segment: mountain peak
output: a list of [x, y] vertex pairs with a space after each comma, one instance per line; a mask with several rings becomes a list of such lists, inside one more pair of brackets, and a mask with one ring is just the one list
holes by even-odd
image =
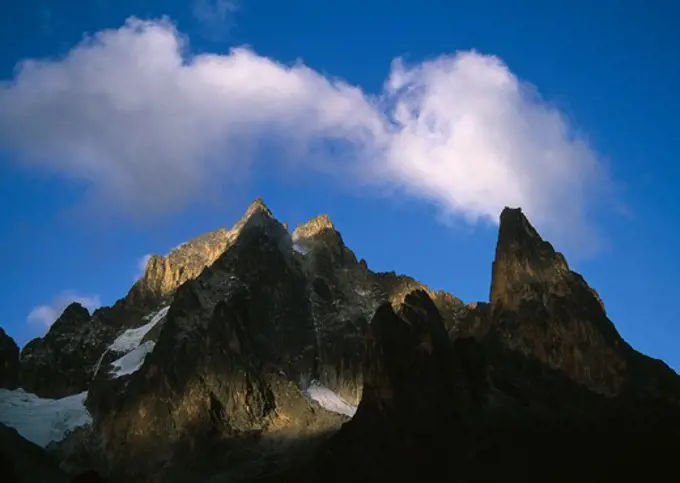
[[66, 307], [60, 316], [57, 320], [68, 319], [68, 320], [77, 319], [86, 320], [90, 318], [90, 311], [78, 302], [73, 301]]
[[501, 213], [498, 241], [496, 249], [496, 257], [510, 253], [529, 257], [534, 255], [541, 254], [547, 256], [553, 256], [557, 255], [563, 259], [562, 255], [555, 252], [551, 244], [545, 241], [531, 223], [520, 207], [516, 208], [505, 207]]
[[602, 302], [597, 294], [578, 273], [571, 271], [564, 257], [542, 238], [520, 209], [505, 208], [501, 214], [498, 240], [493, 268], [490, 300], [494, 311], [494, 323], [511, 347], [566, 373], [571, 378], [602, 394], [615, 395], [620, 392], [627, 377], [627, 361], [621, 338], [613, 324], [607, 317]]
[[183, 283], [198, 276], [206, 267], [212, 265], [236, 240], [246, 225], [262, 223], [266, 220], [274, 220], [271, 210], [267, 207], [262, 198], [258, 197], [251, 202], [242, 216], [231, 229], [220, 228], [197, 237], [176, 247], [166, 256], [154, 255], [149, 258], [143, 276], [135, 285], [128, 296], [128, 301], [143, 305], [154, 305], [161, 298], [167, 296]]
[[327, 214], [321, 214], [307, 222], [300, 225], [296, 228], [293, 234], [293, 240], [296, 241], [312, 238], [325, 231], [326, 230], [330, 230], [335, 231], [335, 228], [330, 218]]
[[250, 203], [247, 209], [242, 218], [243, 220], [247, 220], [256, 213], [261, 213], [273, 219], [272, 211], [266, 205], [261, 197], [258, 197]]
[[490, 298], [492, 304], [508, 303], [507, 296], [518, 294], [521, 286], [527, 283], [543, 283], [559, 280], [566, 274], [571, 273], [569, 267], [563, 255], [555, 251], [552, 245], [543, 239], [524, 214], [521, 208], [513, 208], [505, 207], [500, 216], [500, 224], [492, 276], [492, 282]]

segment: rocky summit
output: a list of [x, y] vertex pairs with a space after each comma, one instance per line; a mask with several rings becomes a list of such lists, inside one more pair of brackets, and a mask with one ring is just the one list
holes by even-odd
[[534, 228], [519, 208], [501, 212], [489, 301], [468, 303], [404, 275], [372, 272], [365, 260], [358, 260], [329, 218], [321, 215], [290, 232], [258, 198], [233, 228], [216, 230], [179, 246], [168, 255], [151, 257], [144, 274], [121, 300], [92, 314], [78, 304], [70, 304], [44, 337], [31, 341], [20, 351], [4, 331], [0, 333], [0, 455], [4, 481], [92, 481], [155, 483], [411, 481], [425, 482], [576, 481], [656, 481], [673, 479], [680, 442], [680, 377], [664, 363], [636, 352], [618, 333], [597, 293]]

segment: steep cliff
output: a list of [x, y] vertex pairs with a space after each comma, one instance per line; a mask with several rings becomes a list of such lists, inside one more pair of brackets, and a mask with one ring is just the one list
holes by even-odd
[[0, 388], [15, 389], [19, 384], [20, 363], [19, 354], [19, 349], [15, 341], [0, 327]]
[[570, 378], [598, 393], [611, 396], [627, 393], [649, 393], [680, 402], [680, 388], [675, 373], [660, 361], [656, 361], [635, 351], [622, 339], [611, 320], [607, 316], [603, 303], [596, 291], [587, 284], [581, 275], [571, 270], [563, 255], [555, 251], [550, 243], [544, 241], [519, 209], [506, 208], [501, 214], [499, 234], [493, 266], [490, 298], [492, 311], [490, 315], [494, 332], [508, 348], [513, 349], [563, 372]]
[[45, 336], [31, 341], [21, 350], [21, 384], [22, 388], [41, 397], [58, 398], [81, 392], [87, 389], [97, 360], [106, 348], [107, 344], [115, 335], [117, 328], [108, 321], [97, 316], [91, 317], [87, 309], [74, 302], [67, 307]]

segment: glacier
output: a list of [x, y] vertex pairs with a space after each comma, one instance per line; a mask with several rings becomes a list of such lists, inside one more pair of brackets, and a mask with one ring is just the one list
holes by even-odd
[[127, 353], [137, 348], [141, 343], [145, 335], [157, 325], [160, 321], [164, 319], [168, 312], [170, 306], [166, 306], [150, 316], [151, 320], [146, 324], [137, 328], [125, 330], [119, 337], [117, 337], [108, 349], [110, 351]]
[[40, 398], [34, 394], [28, 393], [21, 389], [14, 390], [0, 389], [0, 422], [17, 430], [19, 434], [28, 440], [40, 446], [45, 447], [51, 443], [61, 441], [73, 429], [90, 424], [92, 419], [84, 404], [88, 393], [84, 392], [57, 399]]
[[146, 341], [120, 358], [111, 363], [114, 368], [110, 373], [116, 378], [128, 375], [133, 373], [140, 369], [146, 356], [151, 352], [155, 346], [155, 342], [151, 341]]
[[155, 345], [154, 341], [148, 341], [142, 344], [143, 337], [168, 315], [169, 305], [157, 311], [150, 314], [145, 317], [149, 322], [142, 326], [124, 331], [121, 335], [116, 338], [113, 342], [101, 355], [93, 371], [94, 375], [98, 374], [102, 361], [108, 352], [121, 353], [124, 355], [111, 363], [116, 368], [111, 373], [115, 377], [119, 377], [131, 374], [140, 368], [146, 355], [152, 351]]

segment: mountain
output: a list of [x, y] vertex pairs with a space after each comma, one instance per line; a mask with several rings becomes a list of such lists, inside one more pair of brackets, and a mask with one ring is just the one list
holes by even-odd
[[443, 296], [419, 291], [409, 293], [395, 310], [391, 304], [379, 307], [370, 325], [363, 396], [355, 417], [321, 447], [310, 465], [269, 481], [389, 481], [406, 478], [415, 481], [626, 481], [642, 476], [645, 480], [664, 479], [675, 472], [674, 455], [680, 445], [679, 377], [663, 363], [641, 355], [623, 341], [608, 318], [598, 296], [537, 233], [519, 209], [505, 209], [502, 214], [492, 277], [490, 303], [456, 307], [452, 318], [450, 304], [435, 308]]
[[19, 383], [20, 364], [19, 359], [19, 348], [13, 339], [0, 327], [0, 388], [15, 389]]
[[494, 311], [494, 326], [498, 329], [507, 346], [535, 358], [598, 393], [613, 396], [625, 394], [642, 394], [680, 402], [680, 387], [675, 373], [663, 362], [646, 357], [633, 349], [624, 341], [607, 315], [602, 301], [596, 291], [587, 285], [582, 276], [570, 270], [565, 258], [542, 239], [519, 209], [505, 209], [501, 215], [500, 231], [493, 268], [492, 286], [490, 298]]
[[[537, 232], [519, 209], [506, 208], [501, 214], [489, 301], [466, 304], [452, 294], [434, 290], [405, 275], [372, 272], [365, 260], [358, 260], [328, 217], [321, 215], [290, 232], [258, 198], [231, 229], [219, 229], [181, 245], [165, 257], [151, 257], [143, 274], [124, 298], [91, 314], [75, 303], [68, 307], [44, 337], [30, 342], [20, 353], [0, 336], [5, 402], [0, 401], [0, 422], [16, 427], [20, 435], [44, 447], [45, 456], [59, 461], [61, 472], [81, 479], [105, 478], [112, 482], [270, 482], [387, 481], [407, 478], [417, 481], [624, 481], [642, 471], [646, 480], [674, 469], [675, 453], [680, 445], [680, 378], [665, 364], [637, 352], [619, 336], [598, 295]], [[42, 419], [30, 418], [40, 408]]]

